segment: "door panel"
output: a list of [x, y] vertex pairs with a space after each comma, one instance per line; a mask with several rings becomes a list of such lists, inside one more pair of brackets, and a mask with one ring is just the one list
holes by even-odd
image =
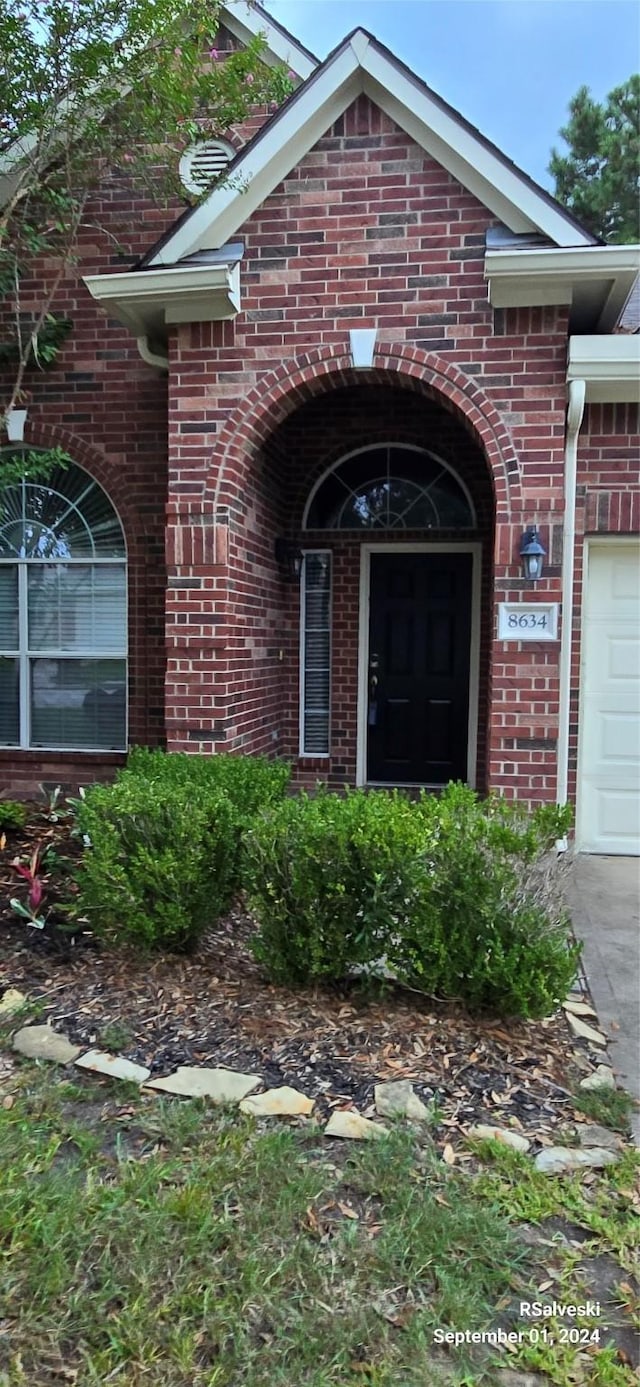
[[634, 855], [640, 853], [640, 547], [635, 540], [594, 545], [589, 548], [582, 640], [581, 707], [579, 740], [578, 843], [583, 851]]
[[467, 765], [471, 617], [472, 555], [398, 553], [371, 555], [369, 638], [369, 687], [367, 751], [367, 781], [387, 783], [444, 784], [453, 779], [467, 780]]

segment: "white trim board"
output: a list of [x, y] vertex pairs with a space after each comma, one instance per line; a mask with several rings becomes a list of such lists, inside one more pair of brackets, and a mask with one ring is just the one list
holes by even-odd
[[535, 230], [562, 246], [590, 246], [594, 239], [514, 165], [484, 139], [371, 36], [359, 28], [321, 65], [235, 162], [233, 172], [244, 189], [226, 185], [216, 189], [177, 226], [173, 234], [147, 259], [148, 266], [170, 265], [203, 249], [218, 248], [230, 239], [361, 92], [366, 94], [516, 234]]
[[640, 335], [633, 333], [620, 333], [609, 335], [598, 334], [594, 335], [570, 336], [569, 341], [567, 380], [584, 380], [586, 384], [586, 403], [601, 402], [640, 402]]
[[301, 46], [295, 38], [258, 5], [250, 4], [245, 0], [227, 0], [222, 6], [220, 21], [241, 43], [246, 44], [259, 35], [263, 36], [267, 45], [265, 57], [268, 62], [286, 64], [300, 77], [305, 79], [318, 67], [318, 62], [308, 50]]
[[475, 789], [478, 735], [481, 615], [481, 574], [482, 546], [480, 542], [442, 542], [428, 543], [365, 543], [361, 544], [359, 605], [356, 785], [360, 787], [368, 784], [366, 773], [367, 765], [367, 723], [371, 554], [396, 552], [433, 554], [470, 553], [472, 557], [471, 621], [469, 676], [469, 698], [467, 772], [467, 783]]

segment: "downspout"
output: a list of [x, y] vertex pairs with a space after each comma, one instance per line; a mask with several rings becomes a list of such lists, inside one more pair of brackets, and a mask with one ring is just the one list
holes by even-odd
[[137, 347], [140, 355], [145, 363], [154, 368], [167, 372], [169, 368], [169, 361], [167, 356], [159, 354], [151, 349], [149, 342], [149, 338], [145, 335], [141, 335], [136, 338]]
[[[569, 745], [574, 576], [575, 564], [575, 520], [578, 436], [584, 414], [586, 383], [581, 379], [570, 380], [565, 449], [565, 463], [562, 577], [562, 621], [559, 678], [559, 722], [557, 760], [557, 805], [564, 806], [568, 801], [568, 785]], [[558, 842], [558, 850], [566, 850], [567, 842], [565, 838]]]

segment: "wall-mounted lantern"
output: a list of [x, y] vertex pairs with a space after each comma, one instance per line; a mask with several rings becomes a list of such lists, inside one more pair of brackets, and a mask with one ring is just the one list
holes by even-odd
[[274, 543], [276, 561], [284, 576], [290, 581], [294, 581], [299, 578], [302, 566], [303, 553], [296, 543], [283, 538], [277, 538]]
[[544, 557], [547, 552], [541, 543], [537, 526], [533, 525], [527, 528], [522, 535], [519, 552], [522, 562], [524, 577], [531, 582], [537, 581], [542, 575]]

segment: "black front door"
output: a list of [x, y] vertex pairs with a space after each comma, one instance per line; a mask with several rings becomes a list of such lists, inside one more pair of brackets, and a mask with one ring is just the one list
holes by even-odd
[[392, 554], [371, 554], [367, 738], [367, 781], [400, 784], [444, 785], [451, 780], [467, 780], [472, 564], [472, 554], [420, 554], [399, 552]]

